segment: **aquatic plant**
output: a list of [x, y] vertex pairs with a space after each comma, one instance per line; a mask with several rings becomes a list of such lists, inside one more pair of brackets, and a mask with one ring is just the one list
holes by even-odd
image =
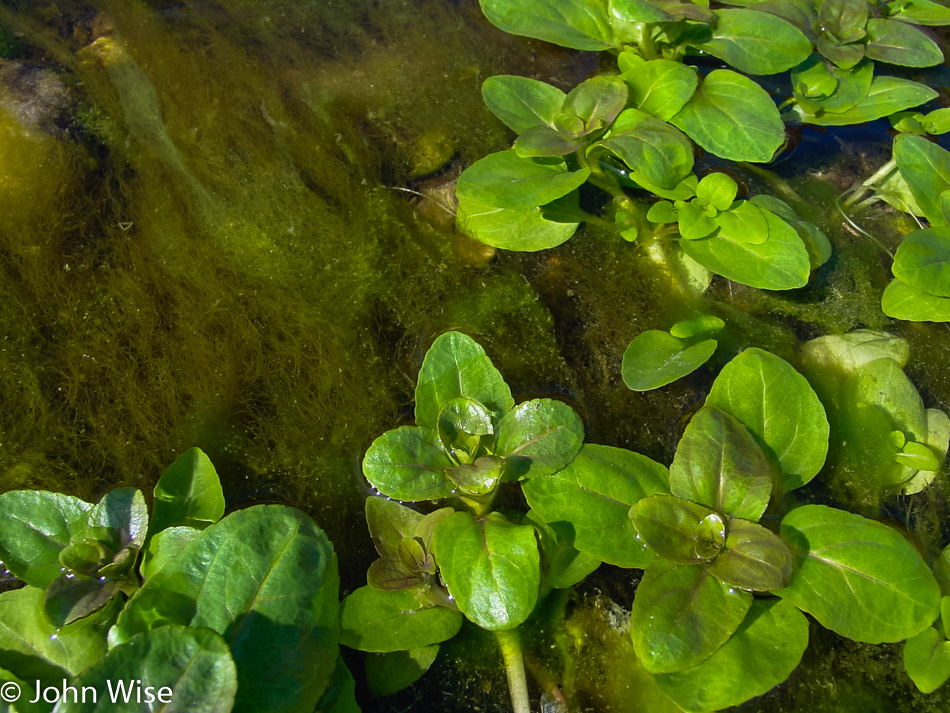
[[[806, 285], [810, 272], [830, 257], [830, 244], [822, 232], [799, 217], [791, 205], [767, 194], [737, 201], [738, 184], [726, 174], [714, 172], [700, 180], [693, 171], [693, 141], [713, 157], [735, 162], [770, 162], [785, 142], [784, 120], [835, 126], [869, 121], [920, 105], [936, 97], [934, 90], [906, 79], [874, 75], [875, 61], [922, 68], [941, 63], [944, 54], [934, 40], [913, 25], [950, 24], [950, 13], [939, 4], [870, 6], [865, 0], [827, 0], [799, 3], [737, 3], [745, 7], [712, 9], [703, 4], [621, 0], [559, 3], [556, 10], [547, 3], [481, 0], [487, 18], [503, 30], [582, 50], [609, 51], [616, 57], [617, 72], [587, 79], [568, 93], [536, 80], [514, 76], [491, 77], [482, 85], [486, 106], [518, 135], [512, 149], [487, 156], [467, 168], [458, 179], [458, 225], [474, 237], [495, 247], [532, 251], [553, 247], [570, 238], [581, 221], [604, 222], [579, 208], [579, 188], [587, 182], [609, 194], [608, 222], [625, 239], [645, 244], [658, 258], [670, 263], [664, 244], [674, 239], [686, 257], [676, 256], [686, 273], [708, 271], [754, 287], [784, 291]], [[684, 57], [710, 54], [746, 74], [769, 75], [790, 70], [792, 97], [784, 105], [784, 115], [761, 85], [732, 69], [703, 70], [682, 63]], [[627, 194], [636, 188], [641, 198]]]
[[[194, 447], [178, 458], [156, 483], [151, 521], [141, 492], [132, 488], [113, 489], [94, 505], [67, 495], [42, 491], [8, 491], [0, 496], [0, 556], [6, 569], [28, 586], [0, 593], [0, 679], [20, 686], [22, 711], [51, 711], [86, 711], [100, 710], [121, 680], [135, 705], [156, 702], [194, 711], [345, 711], [347, 685], [352, 700], [352, 680], [338, 656], [339, 579], [335, 552], [323, 532], [304, 512], [280, 505], [256, 506], [224, 516], [225, 503], [217, 474], [208, 457]], [[28, 704], [34, 687], [42, 696]], [[65, 691], [67, 685], [83, 695]]]

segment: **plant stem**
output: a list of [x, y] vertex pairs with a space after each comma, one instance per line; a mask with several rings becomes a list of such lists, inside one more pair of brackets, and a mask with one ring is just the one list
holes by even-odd
[[892, 158], [879, 169], [871, 176], [862, 183], [859, 190], [855, 191], [843, 204], [845, 208], [849, 208], [865, 196], [872, 186], [890, 174], [896, 167], [896, 161]]
[[647, 60], [659, 59], [659, 54], [651, 34], [652, 26], [648, 23], [637, 23], [635, 30], [637, 35], [635, 40], [642, 56]]
[[512, 705], [513, 713], [531, 713], [523, 659], [522, 655], [519, 630], [494, 631], [505, 663]]

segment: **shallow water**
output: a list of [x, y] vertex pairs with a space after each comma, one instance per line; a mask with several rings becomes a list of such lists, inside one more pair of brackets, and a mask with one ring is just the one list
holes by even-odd
[[[304, 508], [327, 530], [340, 555], [345, 590], [361, 586], [372, 548], [362, 518], [360, 459], [371, 439], [411, 415], [415, 375], [428, 344], [445, 329], [461, 329], [478, 338], [520, 398], [549, 393], [572, 401], [584, 416], [589, 441], [627, 447], [669, 464], [685, 417], [702, 401], [717, 369], [743, 347], [761, 345], [796, 363], [798, 344], [818, 335], [864, 327], [889, 329], [911, 342], [909, 373], [929, 406], [950, 410], [950, 340], [945, 325], [899, 323], [882, 316], [878, 296], [890, 277], [888, 255], [862, 235], [848, 230], [833, 206], [837, 194], [887, 160], [887, 137], [871, 142], [859, 131], [807, 135], [797, 154], [774, 168], [832, 239], [836, 254], [805, 289], [771, 294], [715, 279], [704, 307], [729, 320], [723, 348], [704, 369], [664, 389], [637, 395], [623, 387], [619, 366], [626, 343], [646, 328], [665, 328], [696, 305], [672, 296], [668, 280], [645, 255], [619, 238], [590, 228], [559, 248], [537, 254], [491, 253], [454, 234], [438, 203], [451, 195], [450, 182], [466, 164], [509, 143], [508, 131], [481, 105], [480, 84], [493, 73], [525, 74], [568, 88], [599, 66], [597, 58], [502, 34], [484, 21], [475, 2], [442, 0], [230, 0], [191, 2], [13, 0], [0, 4], [0, 50], [8, 60], [0, 116], [0, 489], [50, 488], [93, 500], [117, 484], [150, 489], [165, 466], [189, 446], [200, 445], [217, 465], [231, 506], [278, 500]], [[631, 669], [632, 653], [618, 630], [617, 611], [632, 601], [632, 573], [604, 566], [566, 607], [568, 627], [531, 636], [538, 674], [550, 669], [580, 704], [596, 711], [659, 710], [661, 696]], [[816, 627], [806, 662], [789, 683], [742, 710], [814, 710], [816, 696], [834, 710], [946, 710], [947, 694], [919, 695], [901, 670], [898, 647], [869, 647], [840, 640]], [[455, 643], [415, 691], [393, 699], [392, 710], [505, 710], [508, 695], [492, 646], [472, 630]], [[947, 487], [945, 478], [913, 502], [930, 545], [947, 542]], [[891, 249], [900, 241], [901, 218], [880, 206], [854, 219]], [[801, 497], [872, 512], [878, 505], [815, 483]], [[888, 514], [908, 518], [908, 505], [896, 503]], [[769, 180], [748, 175], [754, 191]]]

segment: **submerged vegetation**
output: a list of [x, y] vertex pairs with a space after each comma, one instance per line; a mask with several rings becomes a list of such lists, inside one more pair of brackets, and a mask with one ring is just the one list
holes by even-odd
[[[950, 488], [947, 481], [950, 397], [950, 207], [945, 31], [950, 9], [937, 1], [794, 0], [727, 4], [638, 0], [135, 0], [0, 0], [0, 556], [9, 572], [0, 583], [0, 680], [99, 686], [111, 676], [144, 677], [149, 665], [210, 710], [471, 710], [618, 711], [946, 710], [950, 688]], [[198, 651], [212, 686], [191, 686], [167, 659]], [[227, 599], [267, 579], [288, 602]], [[679, 604], [696, 615], [687, 623], [672, 614]]]

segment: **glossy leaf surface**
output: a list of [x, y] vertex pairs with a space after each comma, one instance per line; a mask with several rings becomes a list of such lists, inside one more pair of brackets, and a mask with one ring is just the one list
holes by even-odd
[[655, 677], [657, 685], [682, 708], [689, 711], [706, 711], [719, 710], [740, 704], [754, 697], [765, 693], [788, 678], [798, 665], [808, 643], [808, 620], [797, 608], [784, 601], [755, 600], [737, 630], [728, 641], [706, 661], [695, 667], [674, 673], [662, 674]]
[[507, 458], [508, 479], [526, 479], [552, 473], [562, 468], [572, 461], [583, 444], [584, 432], [583, 424], [576, 412], [566, 403], [551, 399], [535, 399], [519, 405], [506, 414], [497, 427], [496, 454]]
[[903, 645], [903, 663], [908, 674], [918, 689], [924, 693], [931, 693], [944, 684], [950, 677], [950, 642], [935, 627], [929, 627], [916, 636], [909, 639]]
[[206, 529], [177, 559], [163, 567], [130, 599], [109, 636], [110, 646], [127, 642], [136, 634], [175, 624], [211, 628], [225, 637], [237, 668], [240, 685], [236, 705], [248, 710], [311, 712], [327, 686], [336, 660], [339, 631], [338, 575], [335, 553], [324, 532], [304, 513], [284, 506], [268, 505], [239, 510]]
[[707, 397], [706, 404], [729, 414], [745, 425], [759, 440], [770, 448], [781, 465], [786, 493], [812, 480], [823, 465], [828, 449], [829, 426], [823, 407], [808, 382], [783, 359], [756, 347], [744, 351], [723, 368]]
[[773, 483], [781, 475], [744, 425], [729, 414], [708, 406], [701, 409], [693, 416], [680, 441], [670, 469], [670, 488], [674, 495], [706, 506], [733, 517], [757, 521], [767, 507], [772, 491]]
[[909, 321], [922, 321], [945, 322], [950, 321], [950, 298], [938, 297], [913, 287], [895, 278], [888, 286], [882, 296], [882, 310], [887, 316]]
[[521, 133], [533, 127], [545, 126], [552, 127], [554, 118], [559, 112], [566, 96], [564, 92], [547, 83], [525, 77], [509, 75], [499, 75], [487, 78], [482, 86], [482, 97], [488, 108], [504, 123], [516, 132]]
[[643, 568], [654, 556], [637, 534], [629, 515], [630, 507], [645, 496], [669, 492], [667, 468], [646, 457], [628, 450], [600, 445], [585, 444], [573, 462], [557, 473], [525, 482], [523, 491], [530, 506], [546, 523], [567, 522], [574, 526], [576, 547], [581, 551], [617, 566]]
[[804, 113], [801, 117], [802, 122], [825, 126], [842, 126], [862, 123], [888, 116], [896, 112], [921, 105], [935, 98], [936, 94], [934, 90], [922, 84], [901, 78], [888, 76], [875, 76], [867, 94], [856, 106], [841, 112], [828, 112], [818, 115]]
[[705, 661], [725, 643], [741, 624], [752, 602], [752, 596], [747, 592], [729, 587], [697, 566], [679, 566], [658, 558], [648, 566], [638, 586], [633, 606], [631, 626], [634, 649], [644, 668], [652, 673], [667, 673], [688, 669]]
[[609, 48], [614, 45], [613, 35], [608, 20], [604, 3], [596, 0], [560, 0], [556, 3], [539, 0], [480, 0], [480, 5], [487, 19], [495, 26], [512, 34], [536, 38], [578, 50], [597, 51]]
[[731, 518], [728, 522], [725, 546], [720, 554], [707, 565], [707, 571], [724, 582], [743, 589], [757, 591], [774, 591], [786, 587], [792, 579], [792, 553], [781, 539], [763, 526], [742, 519]]
[[634, 55], [622, 53], [618, 59], [623, 78], [630, 87], [629, 101], [633, 106], [664, 121], [669, 121], [685, 104], [694, 93], [699, 83], [697, 72], [691, 67], [669, 60], [661, 59], [646, 61]]
[[441, 522], [436, 530], [433, 544], [443, 579], [464, 615], [484, 629], [505, 630], [515, 628], [525, 620], [533, 609], [539, 593], [540, 579], [540, 559], [534, 528], [528, 525], [516, 525], [509, 522], [498, 512], [477, 520], [467, 512], [456, 512]]
[[423, 647], [450, 639], [457, 633], [462, 624], [463, 618], [459, 612], [444, 607], [436, 606], [422, 598], [418, 590], [391, 591], [380, 591], [367, 586], [359, 588], [343, 600], [341, 612], [341, 643], [357, 650], [385, 653]]
[[577, 229], [579, 222], [558, 222], [544, 217], [544, 210], [540, 207], [513, 210], [496, 207], [480, 201], [459, 196], [457, 223], [460, 232], [489, 245], [503, 249], [532, 252], [556, 247], [569, 239]]
[[865, 50], [866, 56], [871, 59], [898, 65], [914, 67], [927, 67], [943, 63], [943, 54], [936, 42], [917, 28], [886, 18], [870, 18], [867, 23], [868, 43]]
[[593, 147], [609, 150], [620, 158], [632, 170], [636, 171], [647, 180], [663, 188], [672, 189], [690, 173], [693, 165], [693, 147], [684, 134], [669, 124], [639, 109], [627, 109], [618, 118], [607, 137]]
[[626, 349], [622, 359], [621, 374], [625, 384], [634, 391], [645, 391], [661, 387], [691, 373], [708, 361], [716, 350], [717, 341], [713, 339], [706, 339], [693, 344], [673, 336], [669, 333], [657, 330], [647, 330], [633, 339]]
[[717, 69], [709, 73], [695, 93], [681, 110], [670, 121], [706, 150], [721, 158], [737, 161], [765, 162], [770, 160], [784, 140], [784, 125], [774, 104], [766, 92], [753, 81], [732, 71]]
[[586, 168], [571, 172], [563, 162], [540, 162], [531, 158], [518, 156], [515, 150], [509, 150], [490, 154], [471, 165], [460, 175], [457, 185], [457, 195], [497, 207], [511, 209], [523, 209], [541, 206], [566, 195], [585, 183], [591, 172]]
[[438, 654], [440, 647], [436, 644], [429, 646], [386, 653], [370, 653], [366, 659], [366, 678], [369, 689], [374, 697], [387, 696], [402, 690], [412, 684], [428, 671]]
[[154, 534], [170, 527], [183, 526], [201, 529], [217, 521], [224, 515], [225, 502], [219, 478], [215, 469], [209, 458], [199, 448], [190, 448], [175, 460], [162, 474], [155, 486], [150, 532]]
[[363, 472], [368, 481], [380, 492], [394, 499], [413, 501], [441, 499], [451, 495], [452, 485], [444, 470], [455, 465], [445, 451], [437, 432], [428, 428], [404, 426], [386, 432], [372, 443], [363, 460]]
[[791, 584], [778, 592], [780, 596], [812, 615], [824, 626], [848, 638], [869, 643], [892, 642], [915, 636], [927, 628], [937, 615], [940, 601], [940, 591], [933, 574], [913, 547], [896, 530], [857, 515], [820, 505], [806, 505], [793, 510], [782, 521], [781, 534], [791, 546], [796, 559], [796, 571]]
[[712, 39], [697, 46], [703, 50], [745, 73], [759, 75], [768, 75], [784, 71], [796, 66], [808, 57], [813, 45], [795, 26], [777, 16], [752, 10], [727, 8], [717, 10], [718, 21], [713, 30]]
[[913, 232], [906, 236], [896, 251], [892, 269], [894, 276], [903, 282], [917, 289], [939, 297], [950, 298], [950, 228], [932, 228]]
[[[630, 516], [637, 531], [644, 542], [659, 556], [677, 564], [698, 564], [713, 559], [723, 547], [725, 536], [723, 518], [706, 507], [677, 497], [666, 495], [656, 495], [641, 499], [630, 509]], [[707, 525], [718, 524], [718, 531], [711, 531]]]

